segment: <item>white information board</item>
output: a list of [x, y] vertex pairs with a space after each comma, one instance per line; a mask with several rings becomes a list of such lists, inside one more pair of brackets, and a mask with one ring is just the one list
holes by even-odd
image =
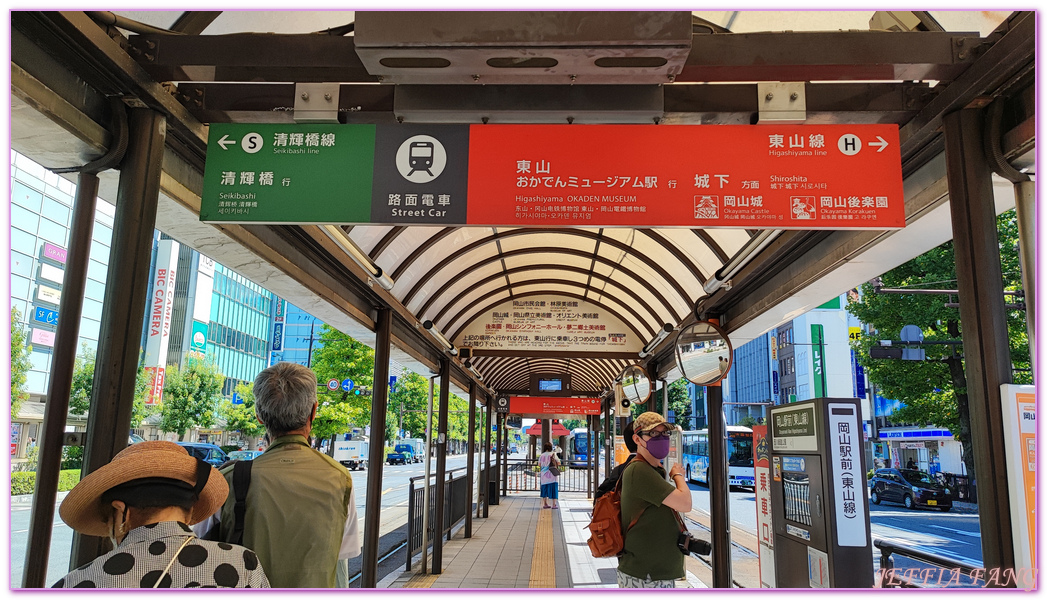
[[861, 454], [863, 447], [862, 431], [856, 405], [840, 403], [829, 403], [826, 438], [833, 475], [834, 504], [836, 519], [837, 544], [840, 546], [863, 547], [867, 545], [866, 528], [866, 514], [865, 475], [861, 470]]

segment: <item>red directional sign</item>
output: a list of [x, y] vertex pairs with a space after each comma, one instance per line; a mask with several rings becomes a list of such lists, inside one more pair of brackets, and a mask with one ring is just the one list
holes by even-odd
[[600, 402], [598, 398], [546, 397], [527, 397], [511, 396], [510, 401], [510, 412], [514, 414], [540, 414], [593, 415], [600, 414]]
[[895, 125], [696, 126], [612, 125], [590, 126], [550, 125], [474, 126], [470, 133], [470, 151], [468, 224], [475, 225], [544, 226], [717, 227], [814, 229], [901, 228], [905, 223], [898, 131]]

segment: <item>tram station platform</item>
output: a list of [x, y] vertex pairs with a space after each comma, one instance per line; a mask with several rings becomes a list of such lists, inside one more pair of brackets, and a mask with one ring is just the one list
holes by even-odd
[[[441, 574], [421, 573], [416, 556], [412, 571], [399, 571], [380, 582], [379, 587], [392, 588], [617, 588], [616, 577], [617, 558], [593, 558], [586, 542], [592, 502], [584, 493], [560, 492], [559, 509], [543, 509], [538, 492], [502, 496], [498, 505], [490, 506], [487, 519], [473, 519], [472, 537], [466, 540], [462, 527], [443, 545]], [[704, 568], [706, 581], [701, 580], [702, 563], [688, 556], [687, 578], [677, 581], [677, 587], [705, 588], [711, 584], [711, 574]]]

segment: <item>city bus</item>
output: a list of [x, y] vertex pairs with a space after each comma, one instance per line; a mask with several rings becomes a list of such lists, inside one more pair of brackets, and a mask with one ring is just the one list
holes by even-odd
[[[751, 428], [739, 426], [727, 426], [728, 485], [751, 488], [755, 488], [753, 445], [753, 437]], [[708, 485], [709, 452], [708, 429], [694, 431], [684, 431], [683, 436], [683, 464], [688, 480]]]
[[583, 468], [587, 467], [590, 447], [588, 435], [588, 430], [585, 428], [575, 428], [570, 433], [567, 439], [568, 453], [567, 460], [567, 464], [571, 467]]

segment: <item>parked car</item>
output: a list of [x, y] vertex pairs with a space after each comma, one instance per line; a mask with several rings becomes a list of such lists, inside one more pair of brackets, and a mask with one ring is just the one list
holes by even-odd
[[252, 460], [263, 453], [261, 451], [249, 450], [236, 450], [238, 451], [233, 451], [228, 454], [228, 458], [231, 460]]
[[886, 468], [876, 470], [873, 477], [870, 481], [871, 485], [870, 499], [872, 503], [879, 504], [883, 501], [902, 503], [906, 508], [926, 507], [939, 509], [947, 513], [952, 507], [952, 497], [948, 488], [940, 484], [933, 475], [917, 470]]
[[211, 464], [216, 467], [218, 467], [225, 463], [229, 458], [224, 451], [215, 444], [194, 442], [177, 442], [177, 444], [184, 447], [191, 455], [199, 458]]

